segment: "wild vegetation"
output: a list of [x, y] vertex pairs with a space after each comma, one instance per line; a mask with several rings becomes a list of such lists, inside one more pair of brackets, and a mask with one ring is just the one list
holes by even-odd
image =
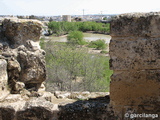
[[102, 23], [90, 22], [91, 21], [83, 22], [59, 22], [53, 21], [48, 23], [49, 33], [52, 34], [56, 34], [58, 36], [62, 35], [67, 34], [72, 31], [80, 31], [84, 32], [89, 31], [93, 31], [103, 33], [109, 33], [110, 29], [110, 25], [109, 23], [107, 24]]
[[98, 91], [100, 92], [109, 91], [110, 76], [113, 72], [109, 70], [109, 57], [104, 56], [100, 55], [90, 54], [88, 53], [88, 49], [87, 47], [83, 47], [77, 48], [77, 46], [75, 45], [70, 44], [66, 43], [52, 42], [51, 41], [46, 43], [41, 38], [41, 44], [40, 44], [46, 52], [46, 61], [47, 65], [48, 77], [46, 84], [47, 84], [47, 89], [50, 91], [58, 90], [65, 91], [89, 91], [93, 92]]
[[104, 33], [109, 32], [109, 24], [105, 24], [93, 22], [57, 22], [53, 21], [48, 24], [48, 25], [50, 32], [55, 34], [59, 36], [59, 35], [68, 34], [67, 37], [67, 42], [65, 43], [55, 42], [51, 41], [45, 43], [43, 38], [41, 38], [40, 46], [46, 51], [46, 61], [47, 65], [48, 77], [46, 84], [49, 91], [53, 91], [57, 90], [64, 91], [81, 91], [100, 92], [104, 92], [109, 91], [110, 76], [113, 72], [109, 70], [109, 57], [104, 56], [100, 54], [93, 54], [89, 53], [89, 48], [94, 48], [98, 50], [102, 50], [103, 52], [102, 53], [106, 54], [105, 50], [107, 46], [104, 40], [99, 40], [91, 42], [88, 42], [84, 41], [83, 36], [83, 32], [90, 31], [102, 32]]

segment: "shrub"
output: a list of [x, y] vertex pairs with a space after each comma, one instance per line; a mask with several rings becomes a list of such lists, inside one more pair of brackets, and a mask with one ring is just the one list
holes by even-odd
[[102, 40], [100, 39], [96, 41], [91, 41], [88, 46], [88, 47], [93, 48], [95, 48], [99, 50], [102, 50], [106, 48], [105, 40]]
[[69, 44], [78, 45], [84, 45], [85, 44], [85, 40], [84, 42], [83, 37], [84, 37], [82, 32], [80, 31], [73, 31], [68, 34], [67, 39]]

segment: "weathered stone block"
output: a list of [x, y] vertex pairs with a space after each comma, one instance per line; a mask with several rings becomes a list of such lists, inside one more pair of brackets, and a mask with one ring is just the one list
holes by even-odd
[[145, 101], [149, 101], [156, 100], [160, 95], [159, 87], [160, 85], [160, 70], [143, 70], [141, 71], [123, 71], [114, 73], [111, 78], [112, 79], [111, 84], [110, 92], [112, 93], [110, 95], [112, 99], [113, 97], [113, 101], [116, 100], [115, 104], [116, 103], [118, 105], [137, 105], [141, 104]]
[[2, 59], [0, 59], [0, 91], [4, 91], [2, 90], [6, 89], [8, 82], [7, 68], [7, 64], [6, 60]]
[[8, 78], [7, 73], [7, 64], [6, 60], [2, 59], [0, 59], [0, 85], [3, 86], [2, 84], [6, 85], [7, 83]]
[[117, 16], [111, 24], [111, 36], [124, 37], [130, 36], [143, 37], [160, 37], [160, 33], [159, 35], [160, 29], [159, 23], [160, 21], [160, 13], [158, 12], [156, 13], [136, 13], [124, 14]]
[[127, 70], [134, 69], [138, 70], [145, 69], [160, 69], [160, 38], [147, 38], [149, 39], [142, 38], [136, 39], [131, 41], [126, 39], [125, 39], [122, 41], [114, 40], [114, 38], [113, 38], [110, 43], [110, 54], [111, 58], [110, 61], [110, 65], [112, 70]]
[[3, 22], [3, 29], [5, 37], [9, 40], [12, 45], [12, 46], [16, 47], [20, 45], [25, 45], [27, 40], [39, 41], [39, 40], [41, 33], [41, 29], [42, 23], [40, 21], [36, 20], [32, 20], [18, 19], [5, 19]]
[[[160, 94], [160, 70], [144, 70], [140, 71], [128, 71], [115, 72], [112, 76], [111, 78], [112, 80], [110, 87], [110, 91], [111, 103], [115, 111], [115, 115], [119, 114], [117, 115], [120, 117], [124, 117], [124, 115], [127, 111], [124, 112], [124, 109], [133, 109], [134, 113], [138, 114], [139, 113], [152, 113], [156, 114], [160, 113], [158, 110], [160, 106], [160, 98], [159, 100]], [[150, 110], [147, 109], [149, 108]]]
[[[21, 67], [20, 77], [19, 79], [23, 82], [25, 83], [27, 88], [36, 87], [36, 83], [37, 84], [41, 84], [42, 82], [46, 80], [46, 76], [45, 61], [45, 54], [44, 50], [38, 49], [36, 51], [32, 50], [28, 50], [28, 48], [24, 46], [20, 46], [19, 48], [18, 46], [18, 54], [17, 58]], [[31, 86], [31, 84], [35, 84], [35, 85]]]
[[0, 59], [0, 101], [1, 101], [9, 94], [8, 87], [8, 81], [7, 68], [7, 64], [6, 60], [2, 59]]

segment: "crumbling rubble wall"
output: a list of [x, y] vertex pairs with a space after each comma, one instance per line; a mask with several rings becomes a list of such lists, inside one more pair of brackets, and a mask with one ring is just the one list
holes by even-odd
[[[19, 120], [30, 119], [31, 111], [36, 115], [35, 118], [33, 114], [34, 119], [41, 120], [38, 118], [45, 119], [50, 119], [53, 117], [52, 113], [53, 103], [49, 102], [51, 101], [52, 94], [44, 91], [44, 87], [43, 83], [46, 79], [45, 55], [45, 50], [40, 49], [39, 42], [41, 31], [42, 23], [36, 20], [12, 19], [5, 19], [0, 27], [0, 120]], [[30, 114], [27, 119], [26, 114]], [[38, 99], [36, 98], [42, 96]]]
[[0, 74], [4, 74], [0, 77], [0, 79], [3, 79], [10, 89], [11, 93], [19, 93], [22, 88], [28, 89], [32, 89], [35, 91], [37, 91], [41, 85], [42, 82], [45, 81], [46, 77], [45, 60], [45, 51], [41, 49], [40, 50], [39, 41], [41, 30], [41, 26], [42, 26], [40, 22], [35, 20], [31, 20], [13, 19], [6, 19], [2, 22], [2, 26], [0, 28], [0, 61], [1, 67], [0, 71], [2, 71]]
[[116, 17], [114, 19], [111, 23], [111, 35], [112, 39], [109, 46], [110, 48], [110, 67], [113, 71], [113, 75], [111, 77], [110, 94], [110, 98], [111, 102], [110, 103], [113, 107], [115, 114], [118, 118], [125, 119], [124, 115], [129, 111], [133, 113], [141, 113], [160, 114], [159, 107], [160, 109], [160, 13], [131, 13], [129, 14], [123, 14]]

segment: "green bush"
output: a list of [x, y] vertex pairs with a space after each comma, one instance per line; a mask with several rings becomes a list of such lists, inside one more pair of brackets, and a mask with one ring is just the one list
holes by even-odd
[[91, 41], [88, 46], [88, 47], [93, 48], [97, 48], [95, 49], [101, 50], [105, 49], [107, 45], [106, 46], [105, 40], [102, 40], [100, 39], [96, 41]]
[[85, 40], [84, 42], [83, 37], [84, 37], [82, 32], [80, 31], [73, 31], [68, 34], [67, 39], [69, 44], [78, 45], [84, 45], [85, 44]]

